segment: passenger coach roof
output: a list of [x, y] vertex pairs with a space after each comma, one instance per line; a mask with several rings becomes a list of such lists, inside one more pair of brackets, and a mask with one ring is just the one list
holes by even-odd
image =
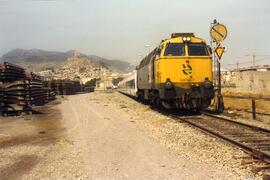
[[136, 77], [136, 71], [133, 71], [130, 75], [126, 76], [123, 80], [118, 83], [121, 84], [122, 84], [135, 79]]

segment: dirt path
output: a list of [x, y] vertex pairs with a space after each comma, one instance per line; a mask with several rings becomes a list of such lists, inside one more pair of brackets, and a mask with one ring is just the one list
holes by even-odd
[[118, 93], [106, 93], [97, 92], [93, 93], [71, 96], [61, 98], [42, 108], [42, 113], [29, 116], [0, 118], [0, 179], [74, 179], [93, 180], [130, 179], [135, 180], [148, 179], [177, 179], [259, 179], [252, 175], [247, 167], [242, 165], [238, 158], [242, 157], [243, 153], [182, 123], [177, 123], [153, 110], [148, 106], [139, 103]]
[[0, 117], [0, 180], [11, 180], [16, 179], [20, 180], [43, 179], [68, 179], [78, 179], [78, 177], [84, 178], [84, 172], [81, 171], [83, 162], [78, 152], [78, 150], [73, 148], [73, 143], [67, 138], [66, 131], [62, 124], [63, 118], [58, 106], [61, 106], [59, 101], [55, 101], [46, 106], [38, 107], [40, 114], [15, 117]]
[[214, 172], [222, 179], [226, 179], [226, 172], [216, 172], [216, 166], [193, 162], [187, 159], [180, 158], [168, 152], [164, 147], [150, 139], [142, 132], [137, 129], [133, 122], [125, 115], [117, 113], [114, 108], [93, 102], [88, 100], [90, 94], [69, 97], [69, 100], [62, 103], [60, 108], [63, 113], [63, 118], [70, 138], [74, 141], [76, 148], [82, 152], [85, 163], [85, 171], [90, 179], [208, 179], [212, 177]]

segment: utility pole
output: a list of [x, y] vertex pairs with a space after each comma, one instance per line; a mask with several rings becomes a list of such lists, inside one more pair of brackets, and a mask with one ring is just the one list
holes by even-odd
[[255, 60], [256, 56], [254, 52], [252, 55], [252, 60], [253, 58], [252, 62], [253, 60], [253, 66], [255, 66]]
[[[251, 54], [247, 54], [246, 56], [252, 57], [252, 63], [254, 67], [256, 64], [256, 59], [259, 55], [260, 56], [266, 57], [270, 55], [264, 55], [253, 53]], [[258, 59], [257, 61], [259, 61]]]
[[253, 52], [252, 54], [248, 54], [245, 56], [251, 56], [252, 58], [252, 62], [253, 66], [255, 66], [255, 62], [256, 54]]

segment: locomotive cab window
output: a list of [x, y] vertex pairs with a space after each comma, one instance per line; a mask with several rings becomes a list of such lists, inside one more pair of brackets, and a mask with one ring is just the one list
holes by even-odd
[[166, 47], [165, 51], [164, 56], [184, 56], [185, 54], [185, 47], [183, 43], [168, 43], [166, 46]]
[[209, 51], [208, 53], [207, 46], [203, 43], [191, 43], [189, 44], [188, 45], [188, 50], [189, 56], [209, 56]]

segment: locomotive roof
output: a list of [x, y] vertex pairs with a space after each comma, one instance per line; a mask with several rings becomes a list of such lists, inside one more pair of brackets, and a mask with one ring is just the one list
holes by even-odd
[[[163, 40], [161, 43], [162, 44], [170, 42], [173, 43], [184, 43], [183, 38], [182, 36], [178, 36], [180, 37], [175, 37], [168, 39]], [[191, 38], [190, 42], [195, 43], [205, 43], [205, 40], [204, 39], [193, 36], [187, 36]]]

